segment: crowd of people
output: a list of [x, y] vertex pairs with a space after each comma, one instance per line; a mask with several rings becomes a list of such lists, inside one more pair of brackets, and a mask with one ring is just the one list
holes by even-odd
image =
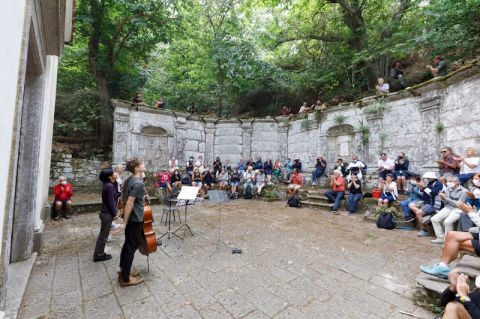
[[[345, 98], [341, 96], [336, 96], [329, 101], [323, 101], [319, 99], [313, 104], [309, 106], [307, 102], [303, 102], [298, 110], [298, 114], [307, 113], [313, 111], [320, 111], [345, 101]], [[393, 83], [393, 87], [398, 90], [402, 90], [406, 88], [406, 83], [405, 70], [400, 62], [396, 62], [390, 72], [390, 78]], [[435, 56], [433, 60], [434, 65], [427, 65], [426, 67], [431, 73], [433, 77], [437, 77], [446, 76], [448, 73], [448, 65], [446, 60], [440, 56]], [[391, 92], [390, 84], [386, 82], [383, 77], [379, 77], [375, 84], [376, 96], [383, 96]], [[282, 106], [280, 113], [283, 117], [292, 114], [292, 109], [287, 106]]]

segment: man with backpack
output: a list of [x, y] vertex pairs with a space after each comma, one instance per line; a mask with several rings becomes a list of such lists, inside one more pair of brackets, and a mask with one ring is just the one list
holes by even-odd
[[253, 190], [255, 179], [255, 173], [253, 169], [253, 166], [248, 166], [246, 171], [245, 171], [243, 175], [244, 187], [244, 199], [252, 199], [253, 197]]

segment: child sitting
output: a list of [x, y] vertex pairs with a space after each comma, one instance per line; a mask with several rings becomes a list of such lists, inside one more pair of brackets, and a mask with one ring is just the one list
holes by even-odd
[[383, 187], [383, 191], [378, 201], [378, 206], [376, 207], [388, 206], [388, 204], [396, 200], [398, 196], [397, 184], [393, 181], [393, 174], [387, 174], [385, 183]]

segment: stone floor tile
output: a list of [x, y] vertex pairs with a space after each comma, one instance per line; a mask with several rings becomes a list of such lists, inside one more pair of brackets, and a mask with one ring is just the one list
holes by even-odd
[[276, 319], [308, 319], [303, 313], [296, 308], [292, 306], [289, 306], [289, 307], [283, 310], [272, 318]]
[[218, 303], [216, 303], [203, 309], [199, 311], [203, 319], [230, 319], [234, 317], [224, 308]]
[[212, 305], [216, 303], [217, 302], [215, 298], [211, 295], [204, 289], [203, 288], [199, 288], [195, 290], [185, 294], [184, 295], [187, 303], [192, 305], [194, 308], [198, 310], [203, 309]]
[[113, 293], [108, 295], [100, 297], [92, 300], [84, 302], [85, 319], [97, 319], [99, 318], [104, 319], [122, 319], [123, 317], [121, 310], [118, 304], [114, 294]]
[[199, 313], [191, 306], [190, 305], [186, 305], [169, 313], [168, 314], [168, 318], [171, 319], [200, 319], [201, 317]]
[[250, 313], [244, 317], [242, 318], [245, 319], [266, 319], [271, 318], [259, 310], [255, 310], [255, 311]]
[[122, 308], [123, 314], [125, 319], [135, 319], [139, 318], [146, 319], [166, 319], [167, 317], [161, 309], [154, 298], [150, 296], [151, 297], [146, 297], [123, 305]]
[[219, 293], [215, 297], [222, 306], [230, 313], [235, 317], [233, 318], [239, 318], [255, 310], [255, 307], [251, 304], [241, 295], [237, 292], [232, 289], [228, 289]]
[[72, 307], [67, 307], [59, 308], [53, 311], [49, 318], [62, 319], [82, 319], [84, 318], [83, 311], [82, 307], [79, 305], [78, 306]]
[[262, 288], [258, 288], [246, 295], [244, 295], [246, 299], [260, 310], [265, 314], [271, 317], [282, 310], [288, 306], [288, 303], [284, 300], [276, 296], [270, 292], [266, 288], [260, 287]]
[[119, 303], [121, 306], [138, 301], [144, 300], [145, 299], [152, 296], [146, 284], [141, 284], [129, 287], [120, 287], [117, 280], [115, 279], [111, 281], [111, 285], [113, 286], [113, 290]]

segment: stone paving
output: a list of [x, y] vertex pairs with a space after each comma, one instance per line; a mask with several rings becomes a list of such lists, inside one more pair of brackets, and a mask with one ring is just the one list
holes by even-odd
[[[374, 224], [364, 222], [362, 216], [331, 215], [319, 210], [287, 208], [284, 202], [269, 203], [260, 201], [236, 200], [221, 209], [221, 242], [218, 241], [219, 211], [217, 206], [207, 202], [191, 210], [188, 221], [196, 235], [188, 237], [183, 241], [173, 238], [150, 257], [150, 271], [147, 272], [147, 258], [137, 253], [134, 264], [140, 271], [146, 283], [133, 287], [121, 288], [116, 283], [119, 254], [123, 239], [120, 235], [106, 247], [113, 256], [113, 260], [101, 263], [92, 262], [93, 247], [100, 225], [97, 213], [79, 215], [67, 221], [47, 223], [44, 236], [45, 252], [37, 258], [19, 314], [19, 318], [197, 318], [214, 319], [243, 318], [413, 318], [399, 312], [403, 311], [425, 318], [434, 318], [432, 314], [419, 307], [411, 300], [419, 264], [432, 262], [440, 255], [440, 248], [429, 245], [429, 239], [418, 239], [412, 231], [378, 230]], [[161, 215], [161, 206], [154, 206], [157, 223]], [[233, 246], [243, 250], [243, 254], [230, 254]], [[157, 234], [163, 233], [166, 227], [157, 224]]]

